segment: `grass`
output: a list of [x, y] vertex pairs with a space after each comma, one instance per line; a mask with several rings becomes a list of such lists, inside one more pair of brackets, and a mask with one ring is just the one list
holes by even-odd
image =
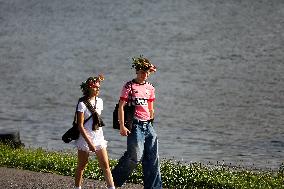
[[[198, 163], [184, 164], [170, 160], [163, 160], [161, 163], [161, 171], [164, 188], [183, 189], [203, 189], [207, 188], [222, 189], [284, 189], [284, 171], [283, 164], [278, 171], [258, 171], [248, 170], [244, 168], [236, 168], [221, 166], [211, 166]], [[60, 152], [54, 152], [46, 151], [42, 149], [22, 148], [15, 149], [6, 145], [0, 144], [0, 166], [19, 168], [33, 171], [54, 173], [67, 176], [74, 176], [77, 160], [76, 154]], [[103, 180], [103, 176], [98, 164], [97, 160], [90, 160], [84, 174], [84, 178], [89, 178], [97, 180]], [[129, 182], [137, 184], [143, 184], [142, 177], [142, 168], [139, 164], [136, 171], [132, 173], [128, 181]], [[110, 160], [111, 167], [115, 166], [118, 160]]]

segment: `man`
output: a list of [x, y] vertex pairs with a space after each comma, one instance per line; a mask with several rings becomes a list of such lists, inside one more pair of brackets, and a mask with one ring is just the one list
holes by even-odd
[[[126, 83], [123, 88], [121, 94], [119, 104], [118, 114], [120, 126], [120, 134], [123, 136], [127, 136], [127, 150], [121, 158], [112, 172], [115, 185], [118, 187], [122, 186], [140, 161], [142, 162], [144, 187], [146, 189], [158, 189], [162, 188], [158, 150], [158, 142], [157, 135], [153, 128], [154, 112], [155, 89], [153, 85], [146, 81], [151, 73], [156, 71], [156, 68], [147, 58], [141, 57], [134, 57], [132, 66], [136, 71], [136, 78]], [[125, 123], [124, 116], [124, 107], [129, 101], [129, 94], [131, 97], [131, 101], [135, 107], [132, 128], [126, 128], [124, 124]]]

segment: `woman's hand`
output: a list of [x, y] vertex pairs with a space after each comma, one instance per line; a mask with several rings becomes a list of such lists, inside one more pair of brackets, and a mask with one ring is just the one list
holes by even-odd
[[89, 144], [89, 150], [93, 152], [97, 151], [96, 150], [96, 149], [95, 145], [91, 144], [90, 146]]

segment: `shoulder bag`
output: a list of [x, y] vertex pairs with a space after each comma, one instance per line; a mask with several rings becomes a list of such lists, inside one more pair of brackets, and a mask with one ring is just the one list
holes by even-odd
[[[133, 120], [135, 111], [135, 107], [132, 102], [133, 101], [132, 96], [133, 90], [132, 85], [132, 81], [130, 82], [131, 88], [131, 89], [128, 95], [128, 101], [124, 107], [124, 124], [127, 129], [130, 130], [132, 129]], [[120, 126], [118, 117], [118, 113], [119, 103], [117, 103], [113, 112], [113, 129], [120, 129]]]
[[[73, 140], [77, 140], [79, 137], [80, 132], [78, 127], [77, 120], [77, 111], [79, 102], [83, 101], [84, 102], [87, 100], [83, 98], [80, 98], [77, 104], [74, 117], [72, 125], [72, 127], [65, 132], [62, 136], [62, 138], [63, 142], [68, 143], [69, 143]], [[92, 115], [91, 115], [86, 119], [85, 119], [83, 124], [85, 124], [91, 117], [92, 119]], [[88, 106], [87, 107], [89, 110]], [[92, 112], [91, 109], [90, 111]]]

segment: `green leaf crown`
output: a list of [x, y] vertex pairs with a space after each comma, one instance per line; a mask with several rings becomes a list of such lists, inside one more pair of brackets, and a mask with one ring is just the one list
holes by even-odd
[[132, 68], [135, 68], [137, 70], [141, 70], [148, 71], [151, 67], [152, 65], [148, 59], [143, 57], [143, 55], [138, 56], [140, 57], [133, 57], [132, 60]]

